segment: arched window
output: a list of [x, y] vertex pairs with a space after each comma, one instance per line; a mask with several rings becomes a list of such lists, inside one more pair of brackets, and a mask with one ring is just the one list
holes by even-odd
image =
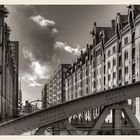
[[110, 50], [108, 50], [108, 58], [110, 55]]
[[113, 58], [113, 66], [117, 65], [116, 64], [116, 60], [117, 59]]
[[114, 45], [113, 49], [113, 53], [115, 53], [116, 49]]
[[110, 61], [108, 61], [108, 70], [110, 67]]
[[128, 58], [128, 53], [127, 49], [124, 53], [124, 59], [127, 60]]
[[128, 37], [125, 37], [124, 40], [124, 45], [128, 44]]

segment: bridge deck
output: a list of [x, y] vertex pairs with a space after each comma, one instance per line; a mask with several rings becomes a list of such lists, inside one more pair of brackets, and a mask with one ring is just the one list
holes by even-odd
[[48, 125], [52, 123], [60, 121], [67, 118], [72, 115], [82, 112], [86, 110], [109, 105], [121, 102], [131, 98], [140, 97], [140, 82], [137, 82], [137, 83], [116, 88], [104, 91], [94, 94], [93, 94], [67, 102], [48, 108], [34, 113], [28, 115], [11, 121], [4, 123], [0, 125], [0, 134], [3, 135], [18, 135], [33, 129], [41, 127], [45, 125]]

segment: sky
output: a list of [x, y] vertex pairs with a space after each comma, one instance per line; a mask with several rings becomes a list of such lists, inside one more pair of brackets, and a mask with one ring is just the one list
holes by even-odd
[[21, 86], [23, 102], [26, 100], [32, 101], [41, 98], [41, 91], [44, 85], [56, 69], [58, 68], [59, 64], [63, 64], [70, 63], [74, 62], [79, 55], [80, 54], [80, 50], [85, 48], [87, 44], [92, 44], [92, 38], [89, 33], [93, 27], [93, 23], [96, 22], [98, 26], [111, 26], [111, 19], [116, 19], [116, 13], [127, 14], [128, 10], [126, 5], [62, 5], [6, 5], [9, 12], [8, 18], [6, 18], [6, 23], [11, 27], [11, 32], [10, 39], [19, 41], [19, 74], [21, 78]]

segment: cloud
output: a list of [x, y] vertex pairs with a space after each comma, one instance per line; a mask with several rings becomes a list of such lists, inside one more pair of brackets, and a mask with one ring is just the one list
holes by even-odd
[[38, 86], [42, 86], [41, 81], [41, 80], [45, 80], [49, 78], [50, 72], [49, 73], [50, 69], [50, 68], [48, 64], [46, 63], [43, 64], [43, 65], [38, 61], [35, 59], [33, 54], [31, 54], [33, 53], [26, 50], [23, 50], [23, 58], [24, 60], [28, 60], [29, 63], [27, 65], [29, 70], [28, 71], [24, 69], [22, 75], [21, 73], [22, 79], [23, 80], [28, 83], [28, 85], [33, 87], [34, 85], [34, 87]]
[[43, 17], [39, 15], [30, 17], [32, 20], [38, 24], [43, 27], [47, 26], [52, 27], [56, 24], [55, 23], [53, 20], [48, 20]]
[[30, 17], [30, 19], [31, 19], [40, 26], [43, 27], [53, 28], [52, 29], [53, 34], [54, 33], [58, 33], [58, 31], [55, 27], [54, 29], [56, 23], [52, 20], [45, 19], [45, 18], [39, 15], [35, 16]]
[[60, 42], [56, 42], [55, 45], [56, 48], [60, 48], [65, 50], [66, 52], [71, 53], [75, 55], [79, 55], [81, 50], [78, 45], [76, 48], [74, 48], [72, 47], [67, 45], [66, 43]]
[[19, 55], [20, 74], [23, 80], [27, 83], [28, 83], [28, 86], [40, 86], [45, 83], [47, 79], [49, 79], [50, 75], [57, 69], [59, 64], [61, 64], [72, 63], [77, 58], [74, 56], [79, 55], [80, 50], [80, 46], [76, 45], [70, 45], [57, 40], [57, 38], [60, 34], [57, 28], [57, 24], [56, 22], [52, 20], [47, 18], [47, 16], [42, 16], [41, 12], [40, 14], [40, 9], [36, 8], [36, 6], [15, 6], [13, 9], [12, 5], [9, 9], [10, 11], [8, 21], [12, 23], [10, 26], [12, 30], [11, 35], [11, 37], [19, 41], [20, 42]]
[[36, 81], [38, 81], [38, 80], [36, 76], [35, 75], [27, 74], [26, 72], [26, 74], [22, 76], [22, 80], [23, 80], [29, 84], [27, 85], [33, 87], [42, 86], [42, 84]]

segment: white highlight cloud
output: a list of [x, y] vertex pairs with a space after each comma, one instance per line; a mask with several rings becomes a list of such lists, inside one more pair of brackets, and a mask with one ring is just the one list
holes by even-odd
[[30, 19], [31, 19], [36, 23], [42, 27], [48, 27], [52, 28], [52, 32], [56, 33], [59, 31], [55, 28], [54, 27], [56, 23], [52, 20], [45, 19], [45, 18], [39, 15], [35, 16], [30, 17]]
[[38, 86], [42, 86], [42, 85], [39, 81], [43, 79], [47, 79], [48, 78], [49, 68], [47, 65], [48, 64], [42, 64], [34, 58], [32, 53], [28, 51], [24, 50], [23, 53], [25, 58], [29, 59], [31, 63], [30, 67], [31, 71], [31, 73], [24, 73], [22, 77], [22, 79], [28, 83], [28, 86], [32, 86], [33, 87]]
[[31, 19], [35, 22], [41, 26], [54, 26], [55, 24], [56, 23], [52, 20], [48, 20], [43, 17], [39, 15], [35, 16], [32, 16]]
[[81, 48], [80, 50], [79, 46], [78, 46], [75, 48], [72, 47], [67, 45], [66, 43], [60, 42], [56, 42], [55, 45], [56, 48], [60, 48], [65, 50], [66, 51], [75, 55], [80, 55]]

